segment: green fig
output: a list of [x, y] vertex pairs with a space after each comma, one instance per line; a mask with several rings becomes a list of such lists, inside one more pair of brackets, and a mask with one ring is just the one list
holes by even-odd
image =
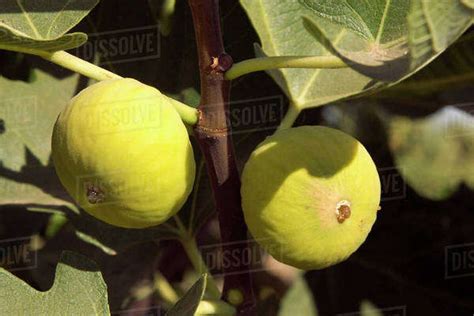
[[165, 221], [181, 208], [192, 189], [195, 173], [195, 165], [192, 148], [185, 125], [167, 97], [154, 88], [129, 78], [102, 81], [85, 89], [75, 96], [60, 114], [54, 127], [52, 142], [52, 156], [55, 168], [61, 182], [72, 197], [84, 210], [99, 219], [112, 225], [128, 228], [142, 228], [157, 225]]
[[380, 182], [376, 167], [371, 157], [362, 144], [349, 135], [331, 128], [319, 126], [304, 126], [279, 131], [262, 142], [253, 152], [245, 165], [242, 176], [242, 204], [245, 220], [251, 233], [259, 244], [276, 259], [284, 263], [304, 270], [321, 269], [345, 260], [364, 242], [374, 223], [379, 206], [381, 193]]

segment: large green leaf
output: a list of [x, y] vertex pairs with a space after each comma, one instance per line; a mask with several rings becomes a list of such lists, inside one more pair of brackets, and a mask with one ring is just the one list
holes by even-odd
[[412, 120], [401, 117], [395, 117], [391, 120], [389, 133], [390, 143], [398, 169], [407, 183], [419, 194], [424, 197], [435, 200], [446, 199], [456, 192], [460, 184], [464, 183], [474, 189], [474, 117], [465, 111], [452, 107], [447, 107], [426, 118]]
[[[315, 40], [311, 32], [306, 29], [301, 17], [312, 12], [300, 2], [287, 0], [280, 1], [268, 0], [240, 0], [261, 40], [262, 48], [256, 47], [257, 55], [281, 56], [290, 55], [327, 55], [331, 54], [321, 43]], [[291, 100], [296, 105], [302, 108], [315, 106], [330, 102], [362, 90], [372, 80], [351, 69], [346, 69], [326, 69], [322, 70], [312, 69], [282, 69], [269, 71], [269, 73]], [[335, 27], [330, 27], [331, 36], [337, 39], [339, 34]]]
[[[417, 63], [413, 63], [409, 49], [409, 30], [407, 20], [411, 8], [409, 0], [375, 0], [371, 1], [357, 0], [334, 1], [326, 0], [282, 0], [277, 3], [271, 0], [240, 0], [261, 40], [262, 48], [256, 46], [256, 55], [261, 56], [312, 55], [318, 56], [335, 55], [346, 61], [350, 68], [340, 69], [282, 69], [267, 71], [297, 107], [304, 108], [317, 106], [347, 97], [357, 95], [382, 86], [394, 83], [412, 74], [442, 51], [432, 51], [420, 57]], [[468, 24], [463, 19], [459, 24], [464, 26], [458, 30], [444, 33], [436, 33], [438, 42], [451, 43], [459, 37]], [[461, 5], [458, 0], [449, 10], [456, 11], [453, 7]], [[472, 12], [464, 6], [463, 11]]]
[[53, 51], [69, 49], [82, 45], [87, 39], [87, 35], [83, 33], [75, 33], [65, 34], [90, 12], [98, 2], [98, 0], [63, 0], [53, 1], [45, 0], [33, 1], [11, 0], [0, 0], [0, 49], [28, 52], [47, 51]]
[[39, 70], [33, 70], [33, 76], [34, 80], [30, 83], [9, 80], [0, 76], [0, 118], [4, 123], [4, 130], [0, 137], [0, 205], [10, 204], [63, 206], [73, 206], [61, 189], [51, 166], [48, 167], [51, 147], [50, 143], [53, 126], [58, 114], [74, 94], [78, 80], [78, 75], [71, 76], [64, 79], [59, 79]]
[[0, 269], [0, 315], [110, 315], [108, 304], [107, 291], [106, 285], [99, 270], [95, 263], [83, 256], [68, 252], [64, 252], [57, 267], [54, 283], [50, 290], [42, 292], [36, 290], [4, 269]]
[[413, 68], [424, 63], [443, 51], [459, 37], [472, 23], [474, 16], [474, 10], [468, 8], [459, 0], [445, 0], [441, 1], [425, 0], [412, 0], [410, 11], [408, 18], [409, 36], [409, 42]]
[[[337, 10], [348, 11], [352, 12], [353, 8], [345, 0], [338, 3], [323, 1], [293, 1], [289, 0], [279, 1], [277, 5], [273, 0], [240, 0], [259, 35], [262, 43], [262, 51], [257, 50], [257, 55], [265, 54], [273, 56], [296, 55], [331, 55], [336, 53], [333, 49], [341, 49], [341, 52], [351, 52], [350, 58], [360, 62], [373, 60], [367, 58], [367, 54], [382, 52], [383, 45], [390, 47], [399, 40], [405, 26], [403, 18], [396, 20], [397, 16], [389, 18], [384, 17], [385, 11], [403, 15], [407, 9], [406, 0], [401, 0], [397, 6], [382, 5], [380, 10], [363, 15], [372, 19], [370, 23], [355, 14], [351, 14], [345, 19], [335, 19], [331, 14], [337, 14]], [[343, 69], [287, 69], [273, 70], [269, 73], [286, 93], [294, 104], [302, 108], [317, 106], [346, 97], [357, 94], [377, 86], [371, 77], [351, 68]], [[381, 30], [376, 32], [373, 26], [377, 25], [384, 23], [385, 28], [378, 26]], [[366, 55], [355, 53], [367, 50]], [[394, 22], [398, 22], [398, 27], [393, 27]], [[376, 3], [385, 3], [385, 1], [376, 1]]]

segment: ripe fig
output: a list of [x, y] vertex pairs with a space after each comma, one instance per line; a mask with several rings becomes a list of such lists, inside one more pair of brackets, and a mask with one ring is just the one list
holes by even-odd
[[282, 262], [304, 270], [321, 269], [345, 260], [364, 242], [376, 218], [381, 193], [380, 182], [376, 167], [369, 154], [360, 142], [349, 135], [331, 128], [319, 126], [305, 126], [278, 131], [265, 140], [254, 150], [244, 168], [242, 176], [242, 203], [245, 219], [251, 233], [259, 244], [276, 259]]
[[113, 225], [129, 228], [142, 228], [157, 225], [165, 221], [181, 208], [192, 189], [195, 173], [195, 165], [192, 148], [185, 125], [167, 97], [154, 88], [128, 78], [103, 81], [86, 88], [73, 98], [60, 114], [54, 127], [52, 142], [52, 156], [57, 175], [68, 192], [83, 209], [98, 219]]

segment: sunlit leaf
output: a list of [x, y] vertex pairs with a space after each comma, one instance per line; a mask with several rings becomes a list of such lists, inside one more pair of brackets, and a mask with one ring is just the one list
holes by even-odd
[[22, 280], [16, 277], [4, 269], [0, 269], [0, 282], [2, 285], [0, 288], [0, 314], [5, 315], [110, 315], [108, 304], [107, 291], [106, 285], [98, 268], [95, 263], [83, 256], [68, 252], [64, 252], [57, 267], [53, 286], [49, 290], [44, 292], [38, 291], [30, 286]]
[[[296, 1], [286, 0], [276, 3], [271, 0], [240, 0], [260, 38], [262, 47], [256, 46], [256, 56], [267, 56], [312, 55], [316, 56], [335, 55], [343, 59], [351, 68], [341, 69], [279, 69], [267, 71], [295, 105], [301, 108], [314, 107], [344, 98], [365, 93], [371, 90], [395, 83], [411, 75], [434, 58], [459, 37], [471, 22], [473, 12], [456, 0], [449, 0], [445, 5], [450, 16], [449, 21], [456, 20], [455, 26], [444, 25], [444, 31], [436, 29], [432, 34], [435, 48], [422, 54], [410, 51], [414, 37], [417, 42], [426, 38], [418, 31], [414, 33], [408, 26], [408, 15], [414, 20], [414, 5], [410, 6], [410, 0], [389, 1], [385, 0], [364, 1], [360, 0], [350, 0], [337, 2], [326, 0], [302, 0]], [[438, 15], [442, 12], [441, 5], [435, 5], [429, 10], [430, 17], [438, 22], [447, 21]]]
[[34, 1], [6, 0], [0, 0], [1, 13], [0, 14], [0, 49], [28, 52], [47, 51], [53, 51], [69, 49], [82, 45], [87, 39], [87, 35], [83, 33], [75, 33], [65, 34], [90, 12], [98, 2], [98, 0], [70, 0], [50, 1], [46, 0]]

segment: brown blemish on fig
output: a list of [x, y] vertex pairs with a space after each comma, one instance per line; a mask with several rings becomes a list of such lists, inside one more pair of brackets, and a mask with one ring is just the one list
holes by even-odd
[[94, 204], [99, 203], [103, 201], [105, 197], [105, 194], [101, 188], [92, 184], [88, 184], [87, 187], [87, 191], [86, 193], [89, 203]]
[[343, 201], [339, 202], [336, 208], [336, 217], [339, 223], [342, 223], [351, 216], [351, 212], [350, 203], [347, 201]]

